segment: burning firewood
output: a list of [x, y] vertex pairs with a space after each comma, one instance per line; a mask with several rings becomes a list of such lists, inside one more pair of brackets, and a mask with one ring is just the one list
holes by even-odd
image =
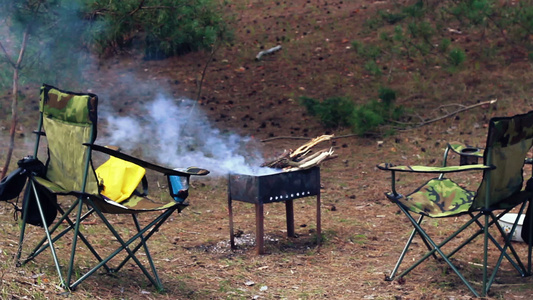
[[306, 143], [295, 150], [284, 150], [284, 153], [274, 160], [263, 163], [261, 166], [266, 167], [280, 169], [287, 171], [291, 171], [311, 168], [311, 167], [319, 165], [323, 161], [337, 157], [333, 152], [332, 148], [319, 150], [313, 153], [312, 148], [321, 142], [330, 140], [334, 135], [323, 135], [318, 137], [317, 137]]

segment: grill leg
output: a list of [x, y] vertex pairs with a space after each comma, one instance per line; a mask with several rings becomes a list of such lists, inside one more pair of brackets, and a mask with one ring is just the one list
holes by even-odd
[[232, 206], [232, 202], [231, 197], [228, 197], [228, 208], [229, 218], [230, 236], [230, 245], [231, 249], [235, 249], [234, 230], [233, 213]]
[[256, 240], [257, 254], [259, 255], [264, 254], [264, 223], [263, 204], [261, 203], [257, 203], [255, 204], [256, 212]]
[[321, 231], [321, 204], [320, 191], [317, 196], [317, 244], [320, 245], [321, 245], [322, 236]]
[[288, 238], [289, 237], [295, 237], [294, 217], [293, 203], [293, 199], [285, 201], [286, 211], [287, 231]]

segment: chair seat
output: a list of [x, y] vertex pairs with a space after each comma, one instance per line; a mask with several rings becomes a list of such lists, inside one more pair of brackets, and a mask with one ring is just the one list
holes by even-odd
[[160, 202], [150, 198], [134, 195], [120, 203], [101, 197], [94, 195], [90, 195], [92, 201], [97, 208], [104, 213], [119, 214], [127, 214], [163, 210], [176, 206], [178, 206], [178, 212], [189, 205], [188, 204], [178, 202], [169, 197]]
[[[149, 211], [155, 211], [167, 209], [178, 205], [178, 211], [180, 211], [188, 205], [185, 203], [181, 203], [176, 201], [170, 197], [165, 197], [165, 199], [157, 199], [157, 200], [147, 197], [133, 195], [127, 199], [120, 203], [118, 203], [112, 200], [108, 199], [101, 195], [89, 195], [95, 204], [103, 213], [122, 214], [128, 214]], [[66, 190], [60, 186], [42, 177], [34, 177], [37, 183], [45, 187], [53, 193], [66, 195], [69, 194], [77, 194]]]
[[46, 179], [42, 177], [35, 176], [34, 179], [40, 185], [45, 187], [52, 192], [58, 194], [62, 195], [66, 195], [70, 193], [70, 191], [68, 191], [59, 185]]
[[435, 218], [467, 213], [471, 207], [474, 197], [476, 193], [463, 188], [453, 181], [444, 177], [443, 179], [431, 179], [412, 193], [404, 197], [394, 197], [391, 193], [387, 193], [387, 197], [392, 200], [398, 202], [407, 209], [415, 213], [421, 214]]

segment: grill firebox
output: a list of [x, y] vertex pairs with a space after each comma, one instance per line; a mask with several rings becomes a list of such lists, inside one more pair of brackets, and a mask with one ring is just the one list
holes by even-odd
[[263, 254], [264, 234], [264, 225], [263, 205], [268, 203], [281, 202], [285, 202], [286, 207], [287, 227], [287, 233], [289, 237], [295, 237], [294, 225], [293, 200], [298, 198], [316, 196], [317, 200], [317, 239], [319, 243], [321, 239], [320, 190], [320, 168], [317, 166], [310, 169], [286, 172], [281, 172], [273, 174], [260, 176], [239, 174], [230, 174], [228, 180], [228, 205], [230, 225], [230, 239], [231, 247], [235, 248], [234, 238], [233, 219], [232, 200], [239, 201], [255, 204], [256, 214], [256, 245], [258, 254]]

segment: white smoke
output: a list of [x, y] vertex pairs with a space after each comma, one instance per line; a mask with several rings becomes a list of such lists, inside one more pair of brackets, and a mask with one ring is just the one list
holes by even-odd
[[171, 168], [184, 168], [192, 166], [208, 169], [213, 175], [218, 176], [234, 173], [254, 175], [266, 175], [276, 171], [268, 168], [261, 168], [259, 164], [263, 162], [261, 153], [254, 144], [253, 138], [230, 134], [222, 133], [219, 129], [212, 127], [208, 119], [195, 105], [194, 101], [187, 99], [171, 99], [159, 94], [154, 101], [146, 105], [146, 115], [142, 118], [107, 116], [109, 136], [105, 138], [106, 142], [112, 145], [118, 145], [127, 151], [142, 150], [143, 158], [151, 160]]

